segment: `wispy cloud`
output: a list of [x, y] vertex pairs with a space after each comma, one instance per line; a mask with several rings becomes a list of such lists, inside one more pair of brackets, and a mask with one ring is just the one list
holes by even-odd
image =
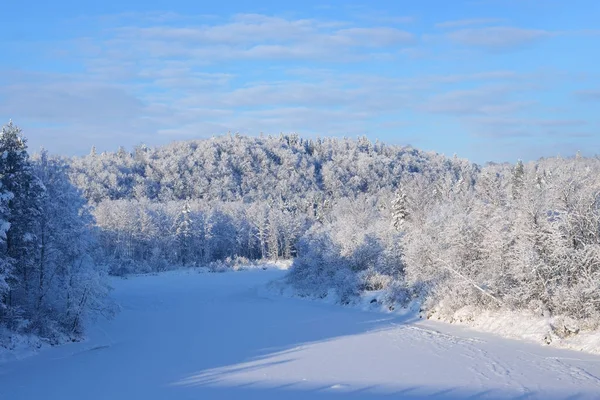
[[575, 94], [576, 98], [582, 101], [595, 102], [600, 102], [600, 89], [596, 90], [584, 90], [576, 91]]
[[375, 23], [384, 24], [400, 24], [400, 25], [413, 23], [417, 21], [417, 18], [413, 16], [401, 16], [391, 15], [383, 13], [369, 12], [365, 12], [356, 15], [357, 18]]
[[415, 81], [427, 84], [454, 83], [468, 82], [485, 81], [489, 82], [500, 81], [509, 81], [523, 79], [524, 76], [513, 71], [507, 70], [499, 70], [495, 71], [477, 72], [469, 74], [456, 74], [434, 75], [426, 75], [419, 78]]
[[456, 28], [461, 28], [466, 26], [495, 24], [503, 22], [505, 20], [498, 18], [477, 18], [473, 19], [466, 19], [447, 21], [435, 24], [437, 28], [443, 29]]
[[[345, 61], [369, 56], [369, 49], [386, 48], [391, 52], [395, 46], [401, 47], [415, 42], [416, 38], [414, 34], [394, 27], [358, 27], [335, 21], [321, 21], [306, 19], [294, 20], [255, 14], [236, 15], [230, 22], [218, 25], [205, 25], [181, 27], [165, 25], [146, 27], [128, 27], [115, 29], [112, 36], [108, 41], [113, 47], [112, 51], [123, 54], [131, 51], [131, 44], [138, 52], [144, 52], [155, 57], [187, 57], [201, 59], [206, 63], [216, 62], [226, 59], [293, 59], [334, 60]], [[361, 49], [360, 55], [355, 49]]]
[[518, 138], [538, 136], [539, 137], [558, 136], [564, 138], [575, 138], [588, 137], [589, 133], [580, 131], [589, 125], [588, 121], [583, 120], [515, 118], [511, 116], [495, 116], [493, 117], [472, 117], [464, 119], [464, 123], [469, 126], [474, 134], [481, 137], [498, 138]]
[[51, 122], [88, 123], [92, 124], [109, 122], [118, 123], [141, 115], [144, 107], [143, 102], [122, 86], [103, 83], [80, 81], [65, 77], [54, 75], [53, 80], [37, 81], [28, 82], [24, 80], [14, 84], [0, 87], [0, 98], [11, 99], [7, 101], [0, 101], [0, 115], [17, 115], [28, 119]]
[[519, 91], [519, 88], [509, 85], [487, 85], [475, 89], [465, 90], [458, 90], [436, 94], [428, 98], [425, 103], [421, 106], [422, 110], [433, 113], [456, 115], [489, 115], [510, 114], [530, 107], [536, 102], [511, 99], [511, 95]]
[[477, 28], [465, 29], [449, 32], [446, 36], [453, 42], [462, 45], [493, 51], [514, 49], [533, 44], [542, 40], [557, 35], [551, 31], [536, 29], [528, 29], [513, 27], [486, 27], [484, 28]]

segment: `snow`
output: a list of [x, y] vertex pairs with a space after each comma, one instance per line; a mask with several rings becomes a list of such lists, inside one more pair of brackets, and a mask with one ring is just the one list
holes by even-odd
[[433, 312], [430, 318], [442, 321], [464, 325], [479, 331], [492, 333], [509, 338], [519, 339], [557, 347], [600, 354], [600, 331], [596, 329], [585, 330], [580, 327], [580, 323], [570, 318], [541, 316], [527, 311], [489, 311], [476, 310], [471, 307], [464, 307], [450, 316]]
[[[543, 345], [592, 353], [600, 355], [600, 331], [596, 328], [590, 328], [581, 322], [562, 316], [541, 316], [525, 310], [514, 311], [502, 310], [482, 310], [475, 307], [468, 306], [449, 314], [438, 308], [421, 313], [421, 304], [417, 301], [412, 301], [406, 308], [394, 303], [390, 308], [389, 294], [385, 289], [376, 291], [365, 291], [354, 302], [343, 306], [362, 310], [404, 316], [410, 315], [447, 323], [462, 325], [477, 331], [491, 333], [511, 339], [523, 340]], [[328, 304], [341, 304], [340, 298], [333, 289], [323, 298], [300, 296], [297, 290], [282, 280], [270, 281], [263, 290], [264, 293], [270, 293], [290, 298], [299, 297]]]
[[4, 328], [0, 327], [0, 364], [10, 361], [19, 360], [35, 355], [40, 350], [51, 346], [34, 335], [26, 335], [10, 332]]
[[268, 282], [282, 277], [286, 271], [259, 269], [218, 274], [200, 273], [192, 270], [114, 280], [114, 295], [123, 308], [113, 321], [99, 321], [91, 330], [89, 340], [42, 351], [36, 356], [0, 364], [0, 399], [175, 399], [333, 399], [346, 398], [461, 399], [561, 399], [566, 398], [597, 399], [600, 392], [600, 356], [507, 339], [453, 325], [406, 316], [377, 313], [274, 295], [263, 289]]

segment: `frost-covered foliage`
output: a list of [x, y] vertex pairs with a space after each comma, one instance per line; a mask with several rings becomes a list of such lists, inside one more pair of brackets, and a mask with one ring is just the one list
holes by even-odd
[[113, 274], [120, 275], [131, 273], [158, 271], [177, 266], [198, 266], [228, 259], [245, 258], [249, 260], [268, 259], [290, 259], [295, 255], [297, 239], [308, 229], [308, 217], [297, 210], [259, 204], [248, 204], [237, 202], [211, 204], [204, 201], [183, 201], [153, 202], [145, 200], [106, 200], [97, 205], [94, 212], [100, 231], [101, 246]]
[[[327, 139], [305, 140], [295, 135], [253, 138], [236, 135], [210, 139], [177, 143], [157, 148], [138, 146], [132, 154], [122, 149], [115, 153], [92, 153], [85, 157], [71, 159], [71, 180], [81, 189], [95, 209], [94, 213], [101, 232], [101, 243], [113, 274], [155, 271], [179, 265], [206, 265], [229, 258], [244, 257], [250, 260], [265, 259], [289, 259], [296, 256], [298, 239], [313, 225], [322, 223], [330, 217], [334, 204], [350, 201], [361, 194], [373, 202], [384, 193], [393, 193], [402, 176], [409, 174], [435, 175], [452, 163], [443, 157], [418, 151], [411, 148], [372, 143], [365, 139]], [[358, 258], [374, 252], [366, 241], [353, 257]], [[356, 223], [371, 223], [367, 220]]]
[[405, 173], [427, 172], [433, 169], [446, 169], [445, 158], [406, 147], [372, 143], [364, 137], [358, 140], [326, 138], [306, 141], [297, 135], [268, 136], [256, 138], [237, 135], [209, 139], [181, 142], [154, 148], [139, 145], [132, 154], [121, 148], [118, 152], [97, 154], [94, 150], [88, 156], [71, 159], [73, 181], [93, 204], [106, 200], [133, 199], [165, 202], [174, 200], [239, 201], [250, 203], [264, 200], [284, 203], [307, 212], [319, 213], [326, 205], [324, 200], [355, 196], [358, 192], [375, 194], [385, 188], [394, 188]]
[[[6, 247], [7, 232], [10, 227], [10, 223], [8, 222], [9, 214], [8, 203], [13, 195], [3, 187], [1, 180], [0, 182], [0, 249]], [[12, 259], [4, 255], [0, 255], [0, 316], [6, 308], [6, 295], [9, 290], [8, 281], [12, 273], [13, 263]]]
[[3, 127], [0, 137], [0, 186], [0, 199], [0, 329], [24, 334], [35, 334], [53, 343], [80, 337], [86, 320], [98, 313], [110, 310], [105, 300], [108, 290], [105, 271], [97, 265], [93, 218], [88, 209], [87, 202], [70, 182], [67, 164], [62, 160], [50, 158], [44, 151], [32, 160], [28, 156], [26, 142], [19, 129], [11, 123]]
[[263, 259], [295, 258], [289, 280], [301, 294], [321, 297], [333, 293], [345, 302], [364, 290], [384, 290], [389, 301], [422, 296], [426, 308], [454, 312], [468, 305], [472, 309], [528, 309], [544, 315], [562, 315], [588, 321], [600, 321], [599, 160], [576, 157], [572, 159], [543, 159], [539, 162], [478, 166], [465, 160], [424, 153], [411, 148], [372, 143], [365, 138], [304, 140], [296, 135], [252, 138], [232, 135], [206, 140], [183, 142], [157, 148], [139, 147], [133, 152], [95, 153], [71, 160], [71, 178], [95, 208], [94, 213], [101, 231], [101, 246], [114, 274], [159, 270], [175, 265], [213, 265], [216, 271], [227, 258]]
[[[326, 217], [303, 238], [301, 250], [288, 279], [300, 292], [322, 296], [332, 290], [345, 293], [386, 289], [385, 299], [402, 303], [415, 296], [421, 296], [424, 308], [449, 315], [465, 307], [474, 310], [492, 309], [527, 310], [546, 316], [566, 316], [593, 326], [600, 323], [600, 159], [576, 157], [571, 159], [543, 159], [538, 162], [496, 165], [492, 163], [482, 168], [456, 158], [436, 174], [404, 174], [395, 195], [383, 190], [378, 196], [336, 200]], [[344, 280], [337, 278], [338, 271], [343, 271]], [[354, 278], [346, 276], [349, 271], [355, 274]]]
[[467, 188], [458, 181], [451, 186], [444, 197], [427, 196], [412, 185], [407, 185], [411, 206], [404, 241], [407, 278], [411, 282], [424, 282], [430, 287], [428, 302], [449, 313], [466, 306], [485, 308], [529, 309], [541, 315], [563, 315], [596, 323], [600, 321], [600, 160], [577, 157], [573, 159], [545, 159], [527, 164], [486, 166], [478, 175], [476, 184]]
[[[320, 236], [306, 236], [302, 239], [306, 252], [300, 251], [290, 273], [289, 282], [301, 292], [306, 293], [314, 286], [313, 281], [322, 286], [312, 293], [322, 297], [331, 289], [337, 293], [359, 293], [363, 291], [386, 290], [385, 301], [391, 304], [395, 299], [398, 303], [405, 304], [422, 291], [422, 284], [416, 282], [409, 288], [406, 283], [405, 238], [408, 221], [426, 217], [424, 209], [415, 205], [424, 206], [448, 197], [452, 188], [457, 185], [467, 192], [473, 187], [479, 169], [476, 165], [456, 159], [432, 159], [430, 168], [419, 172], [403, 174], [395, 193], [385, 189], [374, 195], [362, 194], [355, 197], [335, 200], [328, 213], [312, 230], [320, 232]], [[323, 273], [330, 267], [321, 265], [331, 260], [320, 260], [317, 253], [326, 248], [329, 255], [335, 255], [333, 264], [340, 266], [354, 275], [354, 279], [346, 278], [342, 281], [336, 278], [335, 271]], [[343, 282], [349, 286], [342, 287]]]
[[300, 295], [325, 297], [333, 290], [342, 302], [348, 302], [359, 293], [359, 282], [356, 274], [351, 270], [350, 263], [341, 254], [341, 249], [339, 245], [334, 243], [329, 232], [310, 231], [299, 243], [299, 255], [295, 262], [288, 278], [290, 282], [294, 284]]
[[383, 196], [378, 199], [372, 196], [362, 195], [354, 199], [341, 199], [333, 205], [330, 213], [323, 222], [316, 223], [300, 241], [298, 255], [292, 267], [288, 280], [303, 295], [325, 297], [333, 291], [342, 302], [348, 302], [363, 290], [378, 290], [385, 289], [395, 280], [403, 280], [403, 265], [399, 233], [389, 227], [390, 211], [386, 206], [388, 196]]

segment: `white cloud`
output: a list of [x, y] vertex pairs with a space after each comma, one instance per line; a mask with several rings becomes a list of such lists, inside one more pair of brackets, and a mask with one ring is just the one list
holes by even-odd
[[524, 109], [533, 105], [532, 101], [512, 100], [511, 95], [517, 92], [519, 88], [508, 85], [487, 85], [475, 89], [463, 90], [457, 90], [436, 94], [427, 99], [425, 103], [421, 106], [422, 110], [433, 113], [456, 115], [473, 115], [484, 114], [488, 115], [505, 114], [510, 114]]
[[517, 48], [535, 43], [541, 40], [554, 36], [556, 34], [547, 30], [531, 29], [527, 29], [512, 27], [488, 27], [484, 28], [480, 28], [464, 29], [451, 32], [447, 34], [448, 38], [455, 43], [467, 46], [470, 46], [487, 50], [505, 50]]
[[600, 90], [581, 90], [575, 92], [575, 96], [580, 100], [583, 101], [596, 102], [600, 102]]
[[379, 27], [377, 28], [351, 28], [338, 30], [335, 34], [335, 38], [339, 38], [340, 42], [348, 46], [379, 47], [400, 45], [414, 42], [415, 36], [411, 33], [394, 28], [386, 27]]
[[77, 81], [61, 81], [57, 82], [48, 81], [32, 83], [22, 82], [0, 87], [0, 98], [4, 98], [4, 101], [0, 101], [0, 115], [18, 115], [19, 117], [33, 120], [64, 123], [116, 123], [138, 117], [142, 114], [144, 106], [142, 101], [121, 86], [100, 83]]
[[565, 138], [577, 138], [590, 136], [586, 133], [578, 129], [588, 126], [588, 121], [572, 119], [545, 119], [523, 118], [517, 118], [510, 116], [501, 115], [492, 117], [470, 117], [463, 120], [466, 125], [470, 127], [471, 131], [477, 136], [494, 138], [529, 137], [535, 136], [542, 137], [555, 136]]
[[435, 26], [442, 29], [454, 28], [458, 28], [467, 26], [478, 25], [485, 25], [498, 23], [504, 20], [497, 18], [477, 18], [475, 19], [466, 19], [447, 21], [441, 23], [437, 23]]
[[242, 14], [235, 16], [230, 22], [214, 25], [193, 25], [184, 27], [165, 25], [145, 27], [130, 26], [114, 29], [112, 37], [107, 41], [115, 52], [122, 57], [145, 54], [154, 57], [185, 57], [203, 60], [207, 64], [224, 60], [247, 59], [284, 59], [343, 60], [368, 57], [368, 54], [358, 54], [355, 49], [381, 48], [408, 45], [416, 40], [413, 34], [396, 28], [383, 26], [369, 27], [348, 26], [348, 23], [321, 21], [306, 19], [295, 20], [254, 14]]

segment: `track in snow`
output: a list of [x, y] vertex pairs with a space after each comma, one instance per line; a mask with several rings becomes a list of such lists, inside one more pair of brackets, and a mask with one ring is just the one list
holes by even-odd
[[282, 275], [282, 271], [249, 271], [221, 274], [173, 273], [115, 281], [115, 296], [124, 309], [115, 320], [98, 322], [92, 330], [89, 341], [51, 349], [31, 358], [0, 365], [0, 399], [14, 400], [125, 399], [267, 399], [382, 399], [386, 398], [403, 399], [600, 399], [600, 356], [549, 348], [469, 331], [458, 327], [426, 321], [416, 321], [295, 299], [260, 297], [257, 288]]

